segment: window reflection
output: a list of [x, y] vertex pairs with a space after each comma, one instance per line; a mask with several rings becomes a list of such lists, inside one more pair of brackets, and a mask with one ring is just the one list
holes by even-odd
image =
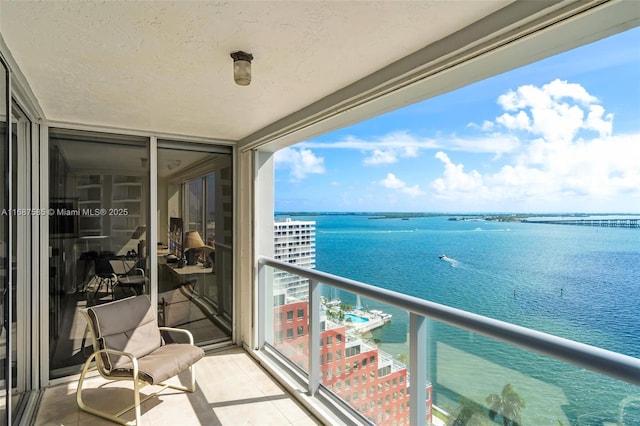
[[77, 370], [91, 350], [84, 331], [84, 323], [79, 318], [78, 309], [150, 291], [150, 279], [148, 271], [147, 236], [149, 193], [148, 141], [143, 138], [127, 138], [102, 134], [52, 130], [50, 134], [49, 220], [50, 264], [49, 283], [50, 305], [50, 350], [52, 377], [58, 377]]
[[232, 298], [232, 258], [231, 254], [232, 232], [232, 201], [231, 160], [230, 151], [216, 147], [185, 145], [168, 142], [159, 141], [158, 160], [158, 280], [159, 322], [167, 326], [186, 328], [192, 332], [196, 343], [203, 345], [228, 340], [231, 336]]

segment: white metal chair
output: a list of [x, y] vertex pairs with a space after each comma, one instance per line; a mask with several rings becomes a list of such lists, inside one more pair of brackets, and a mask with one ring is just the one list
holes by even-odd
[[[139, 295], [95, 306], [82, 310], [88, 324], [88, 328], [93, 340], [94, 351], [85, 362], [79, 381], [76, 397], [78, 406], [82, 410], [120, 424], [140, 424], [140, 404], [168, 387], [192, 393], [195, 389], [195, 379], [194, 364], [204, 356], [204, 351], [195, 345], [191, 333], [187, 330], [158, 326], [154, 309], [146, 295]], [[133, 404], [114, 414], [86, 405], [82, 397], [83, 386], [87, 373], [95, 369], [107, 380], [127, 380], [133, 382]], [[183, 333], [188, 339], [189, 343], [179, 343], [165, 344], [160, 331]], [[190, 373], [190, 382], [188, 386], [163, 383], [187, 369]], [[162, 385], [162, 389], [140, 400], [140, 390], [147, 385]], [[135, 408], [135, 422], [128, 422], [120, 416]]]

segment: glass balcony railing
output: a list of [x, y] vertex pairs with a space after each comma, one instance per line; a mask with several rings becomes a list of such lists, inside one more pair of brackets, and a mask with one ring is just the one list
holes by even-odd
[[640, 360], [635, 358], [351, 280], [267, 258], [261, 256], [259, 263], [261, 314], [259, 340], [261, 348], [272, 350], [305, 379], [309, 395], [327, 393], [337, 400], [336, 410], [345, 408], [364, 422], [379, 424], [449, 424], [453, 425], [530, 424], [600, 426], [640, 424]]

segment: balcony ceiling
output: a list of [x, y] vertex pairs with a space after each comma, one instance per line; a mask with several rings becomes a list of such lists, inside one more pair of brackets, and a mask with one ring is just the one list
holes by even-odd
[[[540, 13], [559, 4], [576, 3], [569, 1], [513, 2], [509, 0], [438, 1], [255, 1], [220, 2], [206, 1], [174, 2], [155, 1], [141, 2], [74, 2], [60, 1], [4, 2], [0, 3], [0, 30], [13, 59], [29, 85], [44, 117], [55, 123], [77, 123], [165, 134], [188, 135], [223, 140], [240, 141], [367, 77], [379, 70], [478, 22], [506, 6], [514, 10], [529, 7]], [[238, 86], [233, 82], [231, 51], [243, 50], [254, 54], [253, 80], [250, 86]], [[503, 26], [522, 22], [522, 14], [513, 13], [513, 22], [503, 19]], [[427, 93], [418, 93], [405, 103], [427, 97]]]
[[[150, 1], [146, 2], [2, 2], [0, 8], [2, 36], [38, 100], [47, 120], [238, 140], [418, 49], [472, 23], [509, 3], [504, 0], [459, 2], [427, 1], [388, 2], [262, 1], [217, 2], [211, 1], [179, 2]], [[233, 82], [231, 51], [244, 50], [254, 55], [252, 84], [247, 87], [238, 86]]]

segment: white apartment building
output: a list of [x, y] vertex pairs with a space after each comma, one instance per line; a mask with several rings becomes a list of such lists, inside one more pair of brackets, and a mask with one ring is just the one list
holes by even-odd
[[[287, 218], [283, 221], [274, 221], [274, 247], [275, 259], [285, 262], [295, 264], [302, 267], [315, 268], [315, 221], [300, 221]], [[304, 278], [281, 271], [276, 271], [274, 277], [274, 296], [279, 299], [279, 303], [290, 302], [296, 300], [308, 300], [308, 279]]]

